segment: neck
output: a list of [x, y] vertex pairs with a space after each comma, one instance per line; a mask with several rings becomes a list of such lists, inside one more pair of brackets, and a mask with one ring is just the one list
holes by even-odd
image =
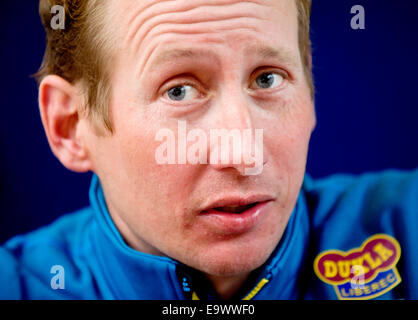
[[220, 276], [206, 275], [212, 284], [215, 290], [221, 299], [224, 300], [230, 299], [242, 286], [249, 277], [250, 273], [245, 273], [247, 274], [242, 274], [234, 276], [226, 276], [224, 277]]

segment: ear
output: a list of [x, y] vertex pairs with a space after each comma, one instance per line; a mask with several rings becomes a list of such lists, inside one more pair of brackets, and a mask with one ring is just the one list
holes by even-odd
[[87, 148], [84, 142], [85, 126], [82, 125], [84, 120], [80, 115], [80, 110], [82, 98], [74, 86], [64, 79], [58, 76], [52, 75], [48, 75], [42, 81], [39, 88], [39, 105], [41, 118], [51, 150], [54, 154], [65, 167], [73, 171], [80, 172], [85, 172], [91, 170], [91, 162]]

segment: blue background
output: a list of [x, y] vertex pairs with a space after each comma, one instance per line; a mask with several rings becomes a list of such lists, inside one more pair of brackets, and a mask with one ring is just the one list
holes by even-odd
[[[307, 171], [314, 177], [321, 177], [335, 173], [360, 173], [368, 171], [377, 171], [389, 168], [412, 169], [418, 166], [417, 129], [418, 115], [418, 0], [336, 0], [314, 0], [312, 16], [312, 36], [318, 124], [311, 141]], [[41, 124], [37, 103], [37, 87], [30, 75], [36, 72], [42, 59], [45, 42], [43, 29], [38, 16], [38, 1], [27, 0], [23, 1], [1, 1], [0, 10], [1, 115], [0, 120], [0, 202], [0, 243], [14, 235], [26, 232], [51, 222], [59, 216], [88, 204], [88, 190], [91, 174], [73, 173], [64, 168], [55, 158], [50, 150]], [[357, 4], [364, 5], [366, 16], [366, 30], [351, 30], [351, 7]]]

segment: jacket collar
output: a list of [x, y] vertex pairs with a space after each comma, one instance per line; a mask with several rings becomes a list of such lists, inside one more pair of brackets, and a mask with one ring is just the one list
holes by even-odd
[[[171, 299], [207, 299], [216, 298], [216, 295], [207, 283], [200, 281], [199, 273], [171, 258], [152, 255], [137, 251], [129, 247], [124, 241], [112, 220], [108, 211], [103, 191], [98, 178], [94, 173], [91, 184], [89, 195], [97, 226], [94, 230], [92, 242], [102, 274], [97, 276], [103, 278], [106, 284], [105, 299], [136, 299], [140, 300]], [[309, 226], [306, 202], [302, 191], [301, 192], [286, 229], [278, 245], [266, 263], [258, 270], [240, 292], [241, 297], [245, 299], [294, 299], [298, 297], [298, 275], [305, 256], [305, 250], [308, 239]], [[203, 285], [206, 289], [202, 290]]]

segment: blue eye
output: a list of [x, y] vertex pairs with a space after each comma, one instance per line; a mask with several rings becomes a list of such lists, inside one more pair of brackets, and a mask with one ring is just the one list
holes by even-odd
[[270, 73], [264, 73], [259, 76], [255, 79], [255, 82], [258, 88], [265, 89], [274, 88], [281, 85], [284, 80], [283, 76], [277, 73], [273, 73], [269, 72]]
[[179, 85], [181, 86], [177, 86], [173, 87], [166, 92], [167, 97], [171, 100], [174, 101], [183, 101], [192, 99], [196, 98], [199, 94], [197, 90], [191, 86], [187, 85]]
[[184, 86], [179, 86], [177, 87], [171, 88], [167, 93], [169, 98], [172, 100], [176, 101], [180, 101], [183, 100], [186, 95], [186, 91]]

